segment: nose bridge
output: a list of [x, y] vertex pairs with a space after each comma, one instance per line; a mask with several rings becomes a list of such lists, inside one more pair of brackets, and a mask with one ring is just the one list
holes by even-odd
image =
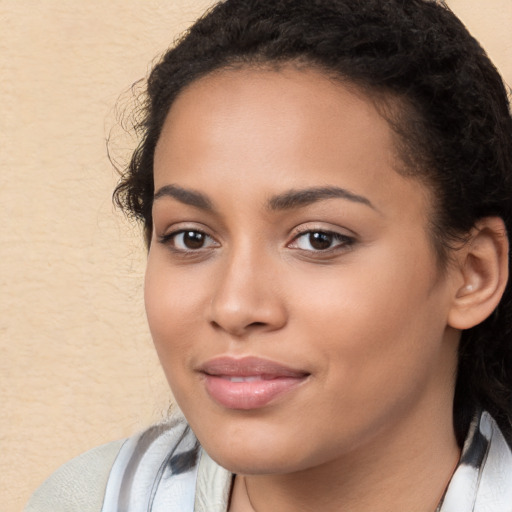
[[254, 243], [247, 239], [231, 248], [220, 266], [211, 302], [211, 322], [216, 326], [232, 334], [240, 336], [253, 329], [266, 330], [274, 330], [283, 326], [286, 321], [286, 313], [283, 300], [275, 283], [277, 258], [265, 251], [255, 247]]

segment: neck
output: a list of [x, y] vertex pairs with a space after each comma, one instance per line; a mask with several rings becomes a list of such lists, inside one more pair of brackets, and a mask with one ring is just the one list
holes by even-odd
[[446, 422], [427, 421], [419, 425], [414, 421], [382, 433], [364, 445], [328, 463], [292, 473], [286, 474], [236, 476], [230, 512], [268, 512], [278, 510], [282, 512], [339, 511], [362, 512], [395, 512], [402, 509], [411, 512], [434, 512], [450, 480], [460, 455], [455, 438], [450, 414]]

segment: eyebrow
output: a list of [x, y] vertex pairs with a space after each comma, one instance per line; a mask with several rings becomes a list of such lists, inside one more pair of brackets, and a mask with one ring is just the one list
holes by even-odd
[[[375, 210], [377, 210], [371, 202], [366, 198], [339, 187], [331, 186], [325, 187], [314, 187], [296, 190], [293, 189], [274, 196], [269, 199], [267, 203], [267, 208], [271, 211], [288, 210], [301, 208], [322, 200], [335, 198], [339, 198], [366, 205]], [[192, 206], [203, 210], [212, 211], [214, 210], [211, 200], [205, 195], [197, 191], [190, 189], [185, 189], [177, 185], [165, 185], [158, 190], [154, 195], [153, 200], [155, 201], [164, 197], [170, 197], [184, 204]]]
[[213, 206], [209, 198], [205, 195], [199, 192], [189, 189], [185, 189], [176, 185], [167, 185], [162, 187], [154, 194], [153, 199], [155, 201], [164, 197], [170, 197], [175, 199], [184, 204], [192, 206], [201, 209], [210, 211], [213, 210]]
[[334, 198], [339, 198], [366, 205], [375, 210], [377, 210], [371, 202], [366, 198], [339, 187], [331, 186], [325, 187], [315, 187], [297, 190], [291, 190], [273, 197], [268, 202], [268, 207], [271, 211], [295, 209], [303, 207], [322, 200]]

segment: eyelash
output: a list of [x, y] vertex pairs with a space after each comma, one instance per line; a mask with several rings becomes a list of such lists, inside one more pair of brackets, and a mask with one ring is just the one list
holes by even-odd
[[[355, 238], [332, 231], [319, 229], [304, 229], [299, 232], [287, 246], [288, 248], [292, 248], [309, 253], [326, 254], [343, 249], [347, 249], [355, 243]], [[157, 242], [169, 246], [174, 252], [185, 255], [190, 254], [196, 254], [203, 250], [213, 247], [217, 247], [220, 245], [213, 238], [203, 231], [198, 229], [181, 229], [159, 237]], [[209, 245], [202, 245], [194, 248], [186, 247], [183, 240], [181, 243], [184, 247], [177, 247], [176, 242], [177, 238], [187, 234], [202, 238], [202, 242], [210, 241]], [[315, 248], [311, 243], [311, 238], [309, 238], [309, 245], [313, 248], [309, 249], [299, 246], [297, 242], [306, 237], [311, 237], [318, 234], [317, 239], [320, 243], [326, 241], [330, 244], [335, 243], [335, 245], [324, 248]]]
[[343, 248], [347, 249], [355, 243], [355, 238], [337, 232], [321, 229], [304, 229], [299, 232], [288, 246], [289, 248], [298, 242], [301, 238], [310, 237], [308, 241], [309, 245], [312, 246], [311, 241], [311, 235], [321, 235], [316, 239], [322, 242], [322, 236], [325, 241], [327, 239], [331, 244], [337, 242], [334, 246], [330, 246], [322, 249], [315, 248], [311, 249], [305, 249], [297, 246], [296, 248], [305, 252], [324, 254], [339, 250]]
[[162, 236], [158, 238], [159, 243], [167, 245], [174, 251], [181, 254], [186, 254], [195, 253], [203, 249], [210, 248], [204, 246], [193, 248], [180, 248], [176, 247], [176, 239], [181, 235], [191, 234], [198, 235], [205, 238], [203, 240], [210, 240], [214, 242], [213, 246], [219, 245], [213, 238], [203, 231], [198, 229], [181, 229]]

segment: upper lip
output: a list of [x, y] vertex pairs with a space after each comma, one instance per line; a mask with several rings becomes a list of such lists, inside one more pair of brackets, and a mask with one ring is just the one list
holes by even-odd
[[252, 356], [237, 358], [229, 356], [220, 356], [212, 359], [201, 365], [197, 370], [208, 375], [215, 376], [241, 377], [258, 376], [270, 378], [286, 377], [295, 378], [302, 378], [308, 376], [309, 372], [284, 365], [271, 360]]

